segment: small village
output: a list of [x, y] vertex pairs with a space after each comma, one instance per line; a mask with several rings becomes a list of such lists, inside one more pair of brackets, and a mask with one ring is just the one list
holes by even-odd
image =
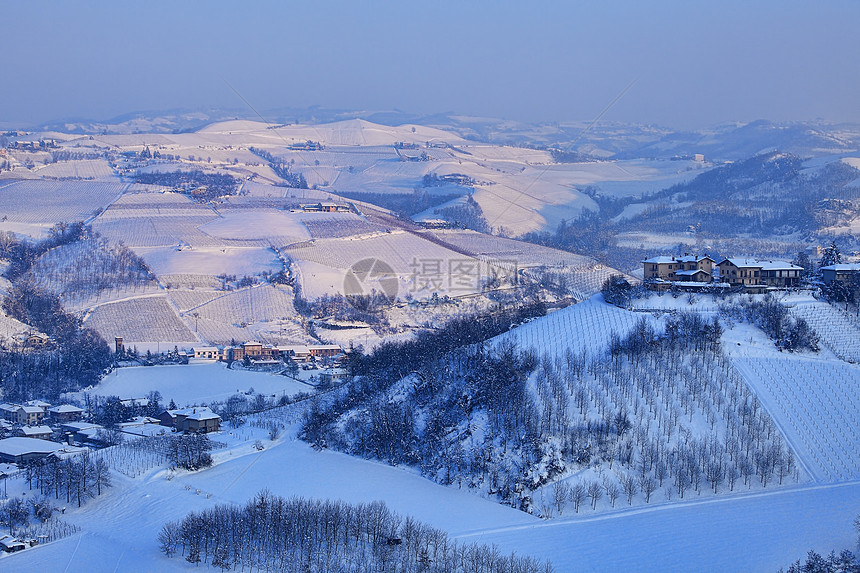
[[[763, 293], [767, 291], [800, 287], [807, 273], [805, 268], [782, 260], [762, 260], [751, 258], [724, 258], [718, 262], [706, 254], [702, 256], [686, 254], [682, 256], [657, 256], [643, 260], [643, 285], [647, 288], [658, 292], [673, 289], [688, 291], [715, 291], [738, 288], [749, 294]], [[849, 285], [860, 273], [860, 262], [819, 266], [820, 285], [830, 285], [835, 282]]]
[[[154, 438], [161, 436], [200, 436], [221, 431], [222, 416], [206, 405], [177, 408], [171, 403], [167, 408], [147, 398], [125, 398], [117, 400], [117, 405], [127, 412], [146, 413], [109, 424], [99, 423], [91, 405], [87, 409], [68, 402], [54, 404], [41, 400], [0, 404], [0, 479], [6, 480], [35, 465], [55, 463], [80, 457], [91, 451], [113, 446], [127, 439]], [[346, 372], [342, 365], [346, 355], [341, 346], [324, 344], [276, 346], [255, 341], [229, 346], [199, 346], [175, 352], [181, 364], [200, 364], [222, 362], [227, 366], [252, 371], [274, 371], [306, 384], [310, 390], [327, 385], [344, 377]], [[7, 535], [0, 539], [0, 551], [15, 552], [37, 545], [38, 539], [20, 539]], [[138, 364], [125, 349], [122, 338], [117, 337], [114, 348], [118, 368]], [[32, 346], [48, 343], [38, 336]]]

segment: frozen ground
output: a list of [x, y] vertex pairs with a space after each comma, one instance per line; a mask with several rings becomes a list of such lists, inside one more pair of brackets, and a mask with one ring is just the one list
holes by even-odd
[[170, 481], [160, 469], [136, 480], [117, 475], [115, 487], [80, 510], [71, 508], [63, 518], [81, 527], [81, 534], [16, 555], [3, 556], [0, 568], [20, 566], [37, 571], [199, 571], [181, 558], [165, 559], [158, 551], [156, 535], [163, 523], [217, 503], [243, 502], [264, 487], [278, 495], [335, 498], [355, 503], [383, 499], [392, 509], [446, 530], [460, 541], [498, 544], [502, 551], [551, 559], [556, 571], [773, 571], [803, 556], [810, 547], [824, 553], [853, 545], [852, 520], [860, 503], [860, 483], [771, 492], [703, 502], [693, 501], [547, 522], [462, 491], [433, 484], [409, 471], [326, 451], [316, 451], [289, 436], [257, 453], [250, 444], [265, 431], [246, 427], [226, 437], [232, 448], [218, 453], [219, 465], [194, 474], [180, 473]]
[[206, 362], [181, 365], [119, 368], [105, 377], [99, 385], [88, 392], [95, 395], [108, 396], [115, 395], [121, 398], [143, 398], [152, 390], [159, 390], [166, 404], [173, 399], [178, 406], [193, 405], [217, 400], [222, 401], [234, 394], [251, 391], [269, 396], [293, 395], [313, 389], [309, 386], [282, 375], [227, 369], [224, 363]]

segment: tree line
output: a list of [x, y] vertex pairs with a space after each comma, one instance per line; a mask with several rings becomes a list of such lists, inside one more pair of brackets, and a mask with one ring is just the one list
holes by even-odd
[[267, 161], [273, 172], [285, 182], [285, 186], [293, 188], [305, 189], [309, 188], [307, 182], [303, 174], [293, 172], [290, 164], [283, 159], [275, 156], [266, 150], [250, 146], [249, 151]]
[[79, 507], [89, 499], [102, 494], [103, 490], [111, 486], [111, 478], [108, 464], [99, 457], [91, 456], [87, 451], [76, 456], [63, 459], [52, 456], [39, 460], [28, 461], [23, 464], [25, 477], [30, 490], [37, 489], [42, 496], [53, 496], [57, 500], [65, 498], [66, 503], [76, 502]]
[[241, 182], [231, 175], [223, 173], [212, 173], [199, 170], [188, 170], [190, 171], [148, 172], [138, 172], [133, 176], [136, 183], [165, 186], [177, 189], [200, 201], [208, 201], [224, 196], [234, 195], [238, 192]]
[[527, 557], [504, 554], [495, 546], [456, 543], [443, 531], [391, 511], [380, 501], [354, 505], [332, 500], [312, 500], [299, 497], [285, 499], [263, 490], [242, 506], [220, 504], [164, 525], [158, 535], [161, 551], [169, 557], [182, 557], [191, 564], [203, 563], [223, 570], [251, 568], [300, 573], [324, 573], [346, 571], [376, 572], [517, 573], [551, 573], [552, 565]]

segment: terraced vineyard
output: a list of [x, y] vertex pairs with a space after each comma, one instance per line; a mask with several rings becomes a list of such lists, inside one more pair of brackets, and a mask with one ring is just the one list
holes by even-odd
[[165, 296], [156, 296], [133, 299], [99, 306], [85, 320], [85, 326], [95, 329], [106, 340], [113, 341], [116, 336], [123, 337], [128, 348], [135, 343], [152, 342], [161, 342], [169, 344], [180, 343], [194, 343], [199, 341], [179, 318]]
[[736, 366], [780, 425], [812, 475], [818, 481], [828, 483], [860, 479], [860, 436], [857, 431], [860, 424], [860, 366], [830, 361], [779, 356], [779, 358], [735, 358]]
[[598, 300], [592, 299], [552, 313], [541, 319], [530, 322], [514, 330], [510, 333], [524, 348], [533, 348], [539, 352], [555, 356], [564, 356], [568, 348], [575, 354], [586, 353], [593, 356], [598, 356], [608, 348], [613, 333], [623, 336], [633, 328], [640, 317], [650, 317], [650, 315], [628, 312]]
[[63, 221], [67, 222], [85, 220], [107, 205], [121, 194], [126, 184], [116, 181], [71, 181], [24, 180], [0, 186], [0, 219], [5, 217], [8, 221], [30, 224], [52, 224]]
[[798, 304], [791, 309], [792, 314], [799, 318], [804, 318], [815, 331], [819, 334], [821, 342], [843, 360], [854, 363], [860, 363], [860, 330], [856, 321], [842, 311], [825, 302], [809, 302]]

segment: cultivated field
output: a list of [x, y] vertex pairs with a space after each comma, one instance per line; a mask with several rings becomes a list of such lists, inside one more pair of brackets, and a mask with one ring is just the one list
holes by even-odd
[[245, 326], [258, 322], [265, 322], [295, 315], [291, 293], [268, 284], [261, 285], [225, 293], [208, 302], [186, 310], [186, 315], [190, 312], [197, 312], [200, 317], [219, 322], [241, 326]]
[[121, 194], [126, 185], [122, 183], [111, 181], [68, 181], [26, 180], [0, 184], [0, 230], [7, 228], [7, 224], [22, 224], [31, 228], [37, 237], [41, 233], [40, 228], [49, 227], [58, 222], [70, 222], [88, 220]]
[[584, 353], [597, 358], [607, 350], [613, 333], [623, 336], [633, 328], [640, 317], [651, 318], [649, 314], [637, 314], [626, 311], [605, 303], [600, 298], [594, 298], [552, 313], [544, 318], [527, 323], [514, 330], [508, 335], [518, 341], [521, 346], [554, 356], [564, 356], [568, 349], [575, 354]]
[[860, 363], [860, 328], [855, 318], [823, 301], [801, 302], [791, 308], [792, 315], [805, 319], [809, 324], [820, 336], [820, 342], [832, 351], [843, 360], [854, 363]]
[[62, 178], [81, 179], [105, 179], [114, 177], [115, 175], [112, 169], [107, 161], [103, 159], [95, 159], [91, 160], [81, 160], [65, 161], [49, 164], [36, 170], [35, 173], [41, 177], [50, 179], [54, 178], [58, 179]]
[[105, 340], [112, 341], [118, 336], [123, 337], [127, 347], [131, 348], [136, 344], [162, 342], [164, 350], [171, 349], [174, 344], [185, 345], [196, 343], [197, 339], [179, 318], [165, 296], [151, 296], [106, 304], [96, 307], [84, 322], [85, 326], [95, 329]]
[[797, 451], [798, 455], [815, 479], [822, 483], [841, 482], [860, 479], [860, 437], [857, 430], [860, 426], [860, 367], [840, 362], [779, 356], [780, 357], [735, 358], [736, 366], [780, 425]]

